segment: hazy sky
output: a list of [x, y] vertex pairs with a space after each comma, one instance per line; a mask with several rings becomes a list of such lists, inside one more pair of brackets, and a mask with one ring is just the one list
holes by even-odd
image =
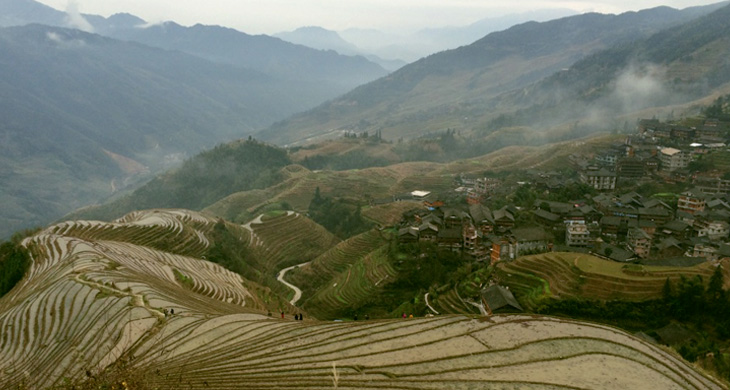
[[[658, 0], [600, 0], [592, 1], [530, 0], [524, 1], [508, 0], [278, 0], [71, 0], [82, 13], [107, 16], [120, 12], [129, 12], [151, 22], [170, 20], [186, 25], [198, 23], [224, 25], [249, 33], [262, 33], [267, 34], [292, 30], [298, 27], [315, 25], [334, 30], [343, 30], [349, 28], [371, 28], [394, 32], [408, 32], [427, 27], [462, 26], [481, 19], [545, 8], [568, 8], [580, 12], [595, 11], [605, 13], [618, 13], [664, 5], [678, 8], [715, 3], [719, 0], [667, 0], [663, 2]], [[67, 9], [69, 0], [38, 0], [43, 3], [61, 10]]]

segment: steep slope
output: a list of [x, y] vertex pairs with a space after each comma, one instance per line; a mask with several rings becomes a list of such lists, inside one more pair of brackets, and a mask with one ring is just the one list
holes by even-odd
[[730, 28], [725, 22], [730, 16], [730, 4], [712, 13], [677, 27], [665, 30], [646, 39], [619, 46], [597, 53], [578, 62], [569, 69], [554, 75], [528, 88], [503, 96], [499, 104], [523, 109], [516, 115], [522, 118], [512, 123], [529, 124], [538, 120], [524, 113], [529, 112], [541, 121], [552, 120], [556, 122], [570, 118], [575, 120], [588, 116], [604, 117], [643, 109], [684, 103], [706, 96], [730, 81]]
[[291, 93], [292, 89], [305, 88], [297, 82], [278, 80], [263, 74], [230, 66], [216, 64], [177, 52], [170, 52], [67, 29], [32, 25], [0, 29], [0, 116], [0, 194], [4, 206], [0, 214], [0, 238], [22, 228], [46, 223], [74, 209], [106, 197], [126, 185], [125, 180], [133, 176], [158, 171], [180, 161], [184, 156], [223, 141], [241, 137], [255, 129], [306, 107], [311, 95]]
[[207, 261], [136, 244], [138, 230], [169, 231], [194, 248], [204, 243], [213, 220], [185, 210], [153, 210], [133, 214], [113, 223], [69, 222], [51, 227], [23, 241], [32, 254], [32, 268], [18, 286], [0, 300], [0, 356], [0, 388], [74, 388], [84, 382], [90, 387], [225, 389], [294, 387], [304, 389], [418, 388], [423, 389], [462, 388], [564, 388], [721, 389], [725, 386], [707, 377], [671, 353], [612, 327], [538, 316], [494, 316], [482, 319], [453, 316], [405, 320], [399, 319], [339, 323], [283, 319], [267, 317], [263, 310], [279, 303], [263, 300], [252, 292], [251, 283]]
[[665, 7], [616, 15], [584, 14], [541, 23], [531, 22], [516, 26], [501, 32], [492, 33], [470, 45], [432, 55], [415, 62], [388, 76], [354, 90], [309, 112], [296, 115], [261, 132], [260, 136], [278, 143], [289, 143], [327, 134], [337, 134], [343, 131], [364, 131], [381, 129], [386, 138], [413, 137], [448, 128], [471, 130], [484, 126], [485, 121], [499, 115], [499, 110], [495, 108], [501, 94], [527, 86], [573, 64], [588, 55], [613, 46], [645, 38], [663, 29], [685, 23], [700, 15], [712, 12], [721, 6], [716, 5], [679, 11]]

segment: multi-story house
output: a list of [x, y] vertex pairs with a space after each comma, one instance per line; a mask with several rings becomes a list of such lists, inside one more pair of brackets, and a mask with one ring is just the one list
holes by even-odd
[[591, 243], [590, 231], [585, 223], [569, 223], [566, 227], [566, 235], [565, 239], [566, 245], [570, 246], [583, 247], [589, 246]]
[[629, 228], [627, 236], [627, 243], [629, 247], [638, 257], [643, 258], [648, 258], [652, 244], [652, 240], [650, 236], [643, 230], [638, 228]]
[[677, 209], [688, 213], [693, 214], [704, 211], [706, 204], [707, 196], [703, 193], [695, 190], [685, 191], [687, 192], [682, 193], [678, 200]]
[[672, 148], [667, 147], [660, 150], [659, 157], [661, 164], [661, 168], [663, 171], [670, 172], [680, 169], [686, 168], [690, 162], [691, 158], [690, 154], [684, 152], [678, 149]]
[[608, 171], [604, 168], [598, 169], [591, 169], [589, 168], [581, 173], [581, 181], [586, 184], [598, 190], [611, 190], [615, 189], [616, 183], [616, 173]]

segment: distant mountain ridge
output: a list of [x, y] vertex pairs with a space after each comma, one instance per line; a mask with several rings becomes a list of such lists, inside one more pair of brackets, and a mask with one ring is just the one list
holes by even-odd
[[373, 62], [378, 64], [385, 69], [390, 71], [394, 71], [405, 65], [407, 62], [399, 59], [384, 59], [372, 54], [370, 54], [351, 43], [343, 39], [337, 32], [314, 26], [308, 26], [299, 28], [293, 31], [274, 34], [274, 36], [289, 42], [302, 45], [321, 50], [333, 50], [339, 53], [347, 55], [361, 55]]
[[98, 201], [124, 185], [123, 181], [128, 175], [112, 156], [118, 155], [137, 161], [155, 172], [186, 156], [224, 141], [242, 137], [276, 120], [306, 108], [313, 101], [324, 100], [327, 96], [313, 83], [284, 80], [240, 67], [214, 63], [184, 53], [168, 51], [73, 30], [39, 25], [0, 28], [0, 114], [3, 118], [0, 128], [0, 198], [2, 202], [0, 237], [34, 224], [43, 224], [81, 206]]
[[307, 138], [346, 131], [356, 132], [381, 130], [386, 138], [414, 137], [451, 128], [470, 130], [480, 128], [500, 113], [500, 95], [524, 88], [570, 66], [587, 56], [618, 45], [644, 39], [669, 27], [676, 27], [716, 10], [725, 4], [679, 10], [663, 7], [618, 15], [584, 14], [541, 23], [528, 22], [503, 31], [490, 34], [470, 45], [432, 55], [408, 65], [394, 73], [352, 91], [309, 112], [298, 114], [259, 133], [261, 138], [284, 144], [301, 141]]
[[241, 66], [282, 78], [330, 83], [331, 97], [339, 91], [340, 93], [387, 74], [383, 68], [359, 56], [345, 56], [334, 52], [317, 50], [283, 41], [266, 35], [249, 35], [233, 29], [216, 26], [197, 25], [190, 27], [184, 27], [172, 22], [165, 23], [144, 28], [123, 29], [108, 32], [115, 38], [130, 40], [170, 50], [177, 50], [198, 56], [212, 61]]
[[[357, 86], [385, 75], [387, 71], [377, 64], [359, 56], [337, 54], [290, 43], [265, 35], [251, 35], [229, 28], [197, 24], [191, 27], [186, 27], [170, 21], [150, 26], [142, 19], [130, 14], [121, 13], [105, 18], [98, 15], [79, 15], [93, 28], [93, 32], [121, 40], [129, 40], [169, 50], [177, 50], [216, 62], [245, 67], [280, 78], [286, 78], [298, 81], [315, 81], [320, 84], [319, 90], [327, 91], [326, 96], [332, 98]], [[1, 0], [0, 5], [0, 26], [14, 26], [34, 23], [73, 28], [78, 28], [66, 13], [31, 0]]]
[[[0, 128], [0, 200], [5, 204], [0, 213], [0, 237], [6, 237], [16, 230], [47, 223], [73, 209], [99, 201], [128, 186], [141, 180], [140, 173], [153, 173], [181, 162], [184, 157], [221, 142], [243, 137], [284, 117], [309, 108], [387, 73], [383, 68], [363, 58], [316, 50], [265, 36], [252, 36], [232, 29], [199, 25], [188, 28], [171, 22], [149, 27], [143, 19], [129, 14], [117, 14], [106, 18], [96, 15], [71, 15], [31, 0], [0, 0], [0, 26], [10, 26], [0, 30], [0, 113], [4, 116]], [[81, 33], [77, 28], [102, 34]]]

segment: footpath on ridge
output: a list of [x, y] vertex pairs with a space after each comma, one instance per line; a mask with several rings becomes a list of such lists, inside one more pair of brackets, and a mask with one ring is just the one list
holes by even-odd
[[311, 262], [307, 262], [295, 265], [282, 269], [277, 275], [277, 280], [288, 287], [294, 290], [295, 294], [289, 304], [295, 305], [300, 300], [302, 295], [302, 291], [296, 286], [284, 280], [286, 273], [295, 268], [309, 264]]
[[[305, 262], [300, 264], [295, 265], [282, 269], [276, 276], [277, 280], [291, 289], [296, 293], [290, 302], [290, 304], [295, 305], [301, 299], [302, 293], [301, 289], [294, 285], [284, 280], [286, 273], [295, 268], [309, 264], [309, 262]], [[261, 224], [264, 222], [262, 221], [263, 213], [251, 221], [241, 226], [251, 232], [251, 240], [250, 244], [255, 245], [259, 240], [251, 226], [253, 224]], [[295, 213], [292, 211], [287, 211], [288, 216]]]

